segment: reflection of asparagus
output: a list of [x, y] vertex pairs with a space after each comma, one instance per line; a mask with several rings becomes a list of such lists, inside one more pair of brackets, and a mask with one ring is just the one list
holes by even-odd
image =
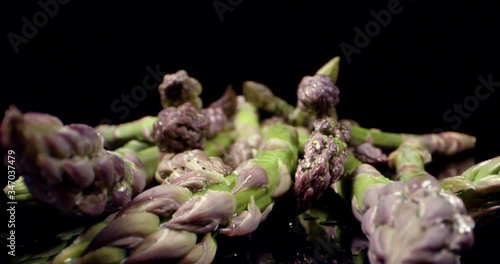
[[[117, 263], [144, 263], [148, 261], [178, 261], [182, 258], [183, 263], [210, 263], [215, 255], [215, 243], [210, 233], [225, 224], [219, 232], [231, 236], [248, 234], [254, 231], [272, 207], [273, 198], [286, 192], [291, 184], [290, 173], [294, 170], [297, 159], [297, 136], [295, 129], [279, 122], [266, 128], [261, 152], [254, 158], [241, 165], [231, 174], [223, 178], [222, 182], [210, 185], [194, 194], [184, 187], [174, 185], [174, 181], [151, 188], [140, 194], [122, 210], [104, 222], [94, 226], [94, 232], [88, 231], [60, 254], [54, 263], [64, 263], [70, 260], [74, 261], [91, 259], [97, 263], [102, 263], [106, 259], [112, 259]], [[201, 166], [193, 159], [185, 160], [186, 156], [177, 154], [178, 159], [183, 159], [186, 169]], [[197, 234], [205, 234], [197, 245]], [[177, 164], [183, 164], [182, 160], [177, 160]], [[199, 177], [195, 173], [192, 177]]]
[[79, 227], [70, 229], [59, 233], [55, 235], [55, 241], [43, 244], [37, 247], [35, 251], [15, 256], [10, 263], [13, 264], [41, 264], [48, 263], [68, 245], [72, 239], [80, 234], [84, 229], [84, 225]]
[[133, 196], [142, 191], [152, 177], [148, 174], [141, 160], [146, 161], [150, 160], [150, 153], [141, 157], [131, 153], [110, 152], [105, 150], [102, 145], [102, 140], [93, 128], [82, 124], [73, 124], [64, 126], [59, 119], [48, 114], [31, 112], [23, 114], [16, 107], [11, 107], [6, 112], [2, 125], [2, 144], [5, 148], [15, 150], [17, 159], [16, 168], [27, 186], [31, 195], [36, 199], [47, 203], [62, 211], [64, 214], [96, 216], [101, 214], [105, 209], [116, 210], [126, 204]]

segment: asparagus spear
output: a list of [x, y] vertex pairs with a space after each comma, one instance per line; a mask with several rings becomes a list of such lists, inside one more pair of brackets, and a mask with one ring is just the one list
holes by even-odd
[[137, 120], [117, 125], [107, 125], [103, 124], [95, 127], [96, 131], [104, 138], [104, 144], [106, 148], [113, 149], [122, 145], [127, 142], [131, 140], [136, 140], [144, 142], [150, 141], [150, 136], [153, 124], [157, 121], [158, 118], [154, 116], [146, 116]]
[[258, 151], [258, 148], [262, 140], [259, 122], [259, 116], [256, 107], [249, 103], [241, 96], [239, 95], [236, 112], [234, 118], [234, 124], [236, 135], [236, 140], [230, 147], [227, 153], [224, 157], [224, 162], [234, 169], [243, 162], [255, 157]]
[[403, 142], [405, 138], [411, 137], [415, 137], [419, 138], [431, 153], [435, 153], [447, 156], [450, 156], [474, 148], [476, 142], [476, 138], [466, 134], [450, 131], [420, 135], [408, 134], [403, 134], [384, 132], [377, 129], [369, 129], [357, 126], [350, 126], [351, 138], [351, 143], [362, 143], [368, 140], [371, 140], [375, 146], [384, 148], [393, 149], [397, 148]]
[[347, 199], [351, 200], [354, 214], [361, 221], [363, 231], [369, 239], [369, 258], [371, 263], [459, 263], [459, 253], [471, 247], [474, 240], [473, 233], [474, 221], [467, 215], [463, 202], [456, 196], [440, 189], [437, 180], [433, 177], [427, 174], [413, 176], [406, 182], [399, 181], [391, 182], [370, 165], [362, 164], [355, 169], [349, 179], [345, 179], [336, 185], [337, 192]]
[[201, 109], [201, 114], [208, 118], [210, 125], [209, 130], [207, 134], [208, 139], [212, 138], [216, 136], [221, 132], [225, 131], [232, 128], [231, 125], [233, 124], [230, 121], [235, 113], [237, 105], [237, 96], [231, 86], [229, 86], [221, 97], [217, 100], [213, 102], [206, 108]]
[[296, 108], [284, 100], [276, 96], [272, 93], [271, 89], [263, 84], [252, 81], [245, 81], [243, 84], [243, 94], [246, 100], [254, 105], [258, 108], [283, 118], [290, 124], [300, 126], [308, 126], [309, 122], [314, 119], [309, 113], [299, 108]]
[[169, 107], [164, 109], [158, 114], [159, 118], [153, 125], [151, 136], [154, 141], [162, 152], [172, 152], [177, 153], [189, 149], [198, 148], [202, 148], [204, 144], [206, 136], [208, 132], [210, 124], [208, 120], [204, 115], [200, 114], [196, 108], [188, 102], [176, 107]]
[[[496, 157], [482, 162], [471, 167], [464, 171], [462, 175], [445, 178], [439, 181], [442, 189], [455, 194], [462, 200], [466, 207], [469, 215], [476, 219], [500, 207], [499, 193], [500, 187], [500, 157]], [[417, 175], [428, 175], [424, 166], [431, 159], [429, 151], [423, 146], [421, 142], [410, 138], [405, 140], [401, 146], [389, 156], [391, 166], [396, 166], [399, 179], [406, 180]]]
[[63, 214], [95, 217], [107, 210], [117, 210], [130, 201], [132, 197], [141, 192], [150, 181], [153, 175], [149, 174], [142, 161], [149, 162], [154, 159], [155, 153], [145, 152], [143, 156], [134, 154], [130, 152], [115, 152], [104, 150], [102, 143], [102, 139], [93, 128], [82, 124], [63, 125], [59, 119], [48, 114], [34, 112], [22, 113], [14, 105], [7, 110], [2, 123], [2, 136], [1, 140], [3, 147], [14, 151], [16, 159], [16, 171], [22, 176], [31, 196], [60, 210]]
[[339, 56], [336, 56], [329, 61], [320, 68], [316, 73], [317, 75], [320, 74], [327, 76], [334, 83], [336, 83], [339, 74], [340, 58]]
[[[271, 209], [273, 204], [273, 199], [282, 195], [289, 190], [291, 183], [290, 175], [295, 169], [298, 156], [297, 147], [298, 143], [295, 128], [279, 123], [274, 123], [264, 130], [265, 132], [259, 154], [254, 158], [239, 165], [232, 174], [225, 177], [225, 181], [207, 187], [207, 191], [196, 192], [193, 202], [188, 202], [179, 209], [167, 223], [167, 227], [202, 233], [211, 230], [219, 224], [219, 220], [210, 219], [211, 215], [203, 213], [209, 212], [224, 203], [211, 201], [207, 195], [213, 192], [224, 192], [230, 196], [218, 194], [229, 204], [235, 203], [235, 208], [228, 207], [224, 214], [219, 210], [218, 218], [222, 215], [230, 217], [228, 225], [220, 230], [221, 233], [232, 236], [243, 235], [253, 232]], [[198, 208], [206, 208], [201, 211], [197, 211]]]
[[349, 138], [348, 132], [334, 118], [323, 118], [314, 121], [314, 128], [305, 144], [304, 151], [304, 157], [299, 161], [295, 175], [295, 183], [294, 190], [297, 197], [297, 202], [298, 210], [301, 212], [307, 209], [312, 201], [318, 199], [327, 188], [332, 184], [337, 181], [344, 172], [343, 168], [347, 157], [347, 146], [346, 142]]
[[[148, 186], [151, 182], [152, 177], [155, 173], [159, 160], [160, 153], [158, 151], [157, 147], [151, 146], [147, 143], [134, 140], [128, 141], [128, 143], [112, 152], [117, 155], [124, 158], [143, 165], [146, 178], [146, 186]], [[14, 196], [13, 200], [28, 203], [36, 204], [38, 201], [31, 195], [22, 175], [21, 175], [13, 183], [7, 184], [4, 190], [5, 195], [9, 197]]]
[[[423, 165], [430, 160], [430, 154], [420, 141], [413, 139], [406, 139], [402, 145], [389, 156], [391, 166], [395, 167], [397, 172], [397, 178], [403, 181], [391, 182], [385, 178], [374, 168], [366, 164], [359, 166], [354, 172], [351, 179], [351, 188], [339, 185], [337, 191], [347, 197], [352, 197], [353, 213], [361, 221], [363, 231], [370, 240], [368, 255], [372, 263], [405, 263], [412, 262], [439, 263], [443, 262], [452, 263], [459, 263], [459, 255], [463, 250], [471, 247], [474, 239], [472, 231], [474, 226], [474, 221], [467, 214], [464, 204], [461, 199], [449, 192], [441, 190], [438, 181], [426, 172]], [[342, 192], [345, 190], [352, 190], [352, 194]]]
[[489, 212], [500, 208], [500, 156], [498, 156], [481, 162], [469, 168], [461, 175], [445, 178], [440, 181], [441, 187], [445, 190], [455, 193], [462, 199], [470, 215], [476, 219], [488, 213]]
[[298, 85], [297, 94], [298, 99], [297, 103], [297, 107], [302, 110], [306, 111], [315, 115], [319, 118], [326, 116], [337, 118], [336, 108], [335, 107], [339, 102], [339, 89], [329, 77], [323, 74], [317, 74], [313, 76], [304, 76]]
[[[272, 207], [273, 199], [287, 191], [291, 184], [290, 173], [294, 170], [297, 159], [297, 135], [295, 129], [280, 123], [276, 123], [267, 128], [263, 140], [262, 151], [254, 158], [241, 165], [231, 174], [225, 177], [222, 182], [210, 185], [194, 194], [187, 188], [167, 183], [151, 188], [140, 194], [129, 204], [105, 222], [97, 225], [98, 232], [86, 233], [57, 257], [55, 263], [64, 263], [70, 260], [83, 260], [90, 259], [99, 263], [109, 254], [116, 258], [116, 263], [144, 263], [148, 261], [163, 261], [183, 259], [184, 263], [210, 263], [215, 253], [214, 241], [209, 233], [219, 228], [219, 232], [231, 236], [248, 234], [254, 231]], [[204, 235], [204, 240], [197, 244], [197, 234]], [[124, 248], [130, 248], [126, 256], [121, 255]], [[196, 262], [201, 259], [205, 261]]]
[[159, 85], [158, 89], [160, 94], [161, 104], [164, 108], [173, 107], [177, 107], [187, 102], [188, 102], [192, 105], [199, 110], [202, 108], [202, 101], [199, 96], [202, 92], [202, 86], [199, 81], [194, 78], [190, 77], [185, 70], [180, 70], [172, 74], [168, 74], [164, 75], [162, 83]]
[[[159, 143], [161, 148], [174, 149], [179, 148], [179, 143], [169, 142], [176, 146], [171, 146], [158, 138], [167, 130], [178, 131], [182, 136], [174, 134], [166, 137], [170, 138], [174, 136], [189, 138], [186, 140], [197, 146], [202, 138], [211, 138], [216, 136], [220, 132], [226, 130], [230, 127], [230, 120], [235, 112], [236, 102], [236, 95], [232, 87], [228, 87], [223, 95], [219, 99], [200, 111], [196, 104], [189, 100], [185, 101], [168, 92], [162, 94], [165, 109], [161, 111], [157, 116], [146, 116], [137, 120], [117, 125], [100, 125], [95, 128], [104, 138], [104, 143], [107, 148], [116, 148], [131, 140], [136, 140], [144, 142]], [[181, 133], [184, 127], [190, 133]], [[190, 121], [197, 123], [190, 127]], [[189, 143], [182, 150], [190, 148]], [[196, 93], [197, 102], [201, 100]], [[188, 89], [187, 93], [193, 90]], [[169, 95], [174, 98], [166, 96]], [[185, 118], [179, 118], [185, 116]]]
[[171, 157], [165, 156], [159, 164], [157, 169], [155, 178], [161, 183], [172, 184], [189, 188], [192, 192], [196, 192], [206, 188], [214, 184], [220, 183], [225, 181], [224, 177], [230, 174], [233, 169], [229, 166], [223, 163], [222, 159], [218, 157], [209, 157], [203, 150], [195, 149], [176, 154]]
[[[372, 141], [369, 136], [364, 142], [354, 142], [351, 140], [348, 147], [349, 149], [349, 153], [353, 154], [357, 159], [364, 163], [373, 164], [378, 164], [387, 163], [388, 159], [386, 154], [378, 147], [374, 146]], [[357, 122], [351, 119], [342, 119], [338, 121], [349, 130], [351, 126], [360, 126]]]
[[[259, 108], [278, 116], [283, 117], [289, 124], [308, 126], [317, 118], [327, 115], [336, 118], [335, 105], [339, 103], [339, 92], [334, 83], [338, 74], [339, 58], [334, 58], [317, 71], [313, 77], [309, 76], [304, 77], [299, 85], [297, 92], [298, 98], [297, 107], [293, 107], [284, 100], [274, 95], [269, 88], [262, 84], [248, 81], [243, 84], [243, 91], [245, 98]], [[379, 130], [363, 128], [356, 125], [350, 125], [351, 144], [359, 145], [368, 141], [376, 147], [395, 149], [408, 137], [418, 137], [432, 153], [436, 153], [449, 156], [473, 148], [476, 140], [475, 137], [460, 133], [454, 132], [446, 132], [421, 135], [403, 134], [383, 132]]]

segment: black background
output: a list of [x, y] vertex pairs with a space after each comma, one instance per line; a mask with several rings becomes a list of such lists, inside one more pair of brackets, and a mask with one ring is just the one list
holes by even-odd
[[155, 115], [161, 108], [157, 90], [148, 91], [146, 98], [122, 119], [119, 113], [111, 111], [111, 103], [123, 94], [130, 94], [134, 86], [141, 85], [148, 65], [169, 73], [184, 69], [203, 84], [202, 97], [206, 105], [219, 97], [230, 83], [240, 93], [242, 81], [253, 80], [267, 84], [278, 95], [295, 104], [297, 84], [304, 75], [311, 75], [327, 61], [337, 55], [342, 57], [338, 82], [341, 93], [341, 102], [337, 109], [341, 117], [354, 119], [366, 127], [376, 127], [392, 132], [424, 133], [444, 129], [468, 133], [477, 137], [476, 160], [482, 160], [499, 155], [498, 119], [500, 111], [500, 92], [493, 92], [487, 100], [479, 100], [479, 106], [457, 127], [443, 119], [443, 114], [455, 104], [462, 104], [467, 97], [474, 96], [479, 77], [491, 74], [494, 81], [500, 82], [498, 30], [500, 19], [492, 1], [401, 1], [402, 11], [392, 17], [390, 23], [379, 32], [359, 54], [352, 54], [350, 64], [338, 46], [343, 42], [354, 45], [355, 27], [363, 28], [374, 19], [370, 12], [386, 9], [388, 1], [263, 1], [217, 1], [223, 3], [238, 3], [232, 10], [224, 13], [221, 21], [211, 1], [71, 1], [60, 8], [27, 44], [20, 44], [17, 54], [6, 36], [11, 32], [21, 36], [24, 16], [30, 21], [41, 8], [36, 1], [8, 1], [2, 2], [2, 91], [0, 108], [4, 110], [13, 103], [22, 111], [46, 112], [59, 117], [65, 123], [99, 124], [104, 117], [115, 123], [130, 121], [148, 115]]

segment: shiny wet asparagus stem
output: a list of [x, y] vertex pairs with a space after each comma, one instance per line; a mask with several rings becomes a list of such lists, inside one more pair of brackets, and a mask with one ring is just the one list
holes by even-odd
[[[287, 191], [291, 185], [291, 173], [295, 168], [297, 160], [297, 135], [294, 128], [280, 123], [275, 123], [266, 128], [261, 151], [256, 157], [242, 164], [232, 173], [224, 178], [222, 182], [208, 186], [193, 194], [188, 188], [170, 184], [162, 184], [147, 190], [139, 195], [123, 209], [103, 223], [98, 224], [79, 238], [59, 255], [54, 263], [64, 263], [70, 260], [86, 260], [91, 258], [94, 263], [112, 256], [116, 257], [116, 263], [143, 263], [154, 260], [176, 260], [183, 258], [189, 263], [194, 263], [203, 257], [205, 261], [198, 263], [210, 263], [215, 253], [215, 246], [210, 233], [216, 230], [220, 233], [231, 236], [245, 235], [254, 231], [272, 207], [273, 199]], [[195, 234], [204, 235], [203, 245], [197, 247]], [[128, 256], [121, 255], [123, 248], [132, 248]]]

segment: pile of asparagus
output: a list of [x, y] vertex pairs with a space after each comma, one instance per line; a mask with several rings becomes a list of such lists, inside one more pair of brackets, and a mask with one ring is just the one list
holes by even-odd
[[[475, 219], [499, 206], [500, 180], [500, 157], [484, 161], [469, 168], [459, 175], [438, 179], [427, 172], [426, 167], [434, 155], [449, 156], [474, 148], [476, 139], [472, 136], [451, 131], [419, 135], [391, 133], [362, 127], [353, 120], [339, 118], [336, 107], [340, 101], [336, 82], [339, 70], [339, 57], [334, 57], [313, 75], [303, 77], [297, 88], [297, 103], [293, 105], [274, 95], [266, 85], [252, 81], [243, 82], [241, 95], [230, 88], [216, 101], [205, 107], [201, 99], [202, 85], [183, 70], [165, 75], [158, 89], [163, 109], [157, 114], [126, 123], [93, 127], [83, 124], [64, 124], [56, 117], [46, 113], [22, 112], [13, 105], [7, 110], [1, 124], [0, 140], [3, 148], [15, 152], [17, 181], [4, 189], [6, 195], [20, 202], [33, 202], [51, 206], [65, 216], [95, 218], [100, 217], [104, 220], [87, 227], [72, 239], [65, 238], [64, 246], [37, 257], [41, 263], [212, 263], [216, 255], [218, 236], [247, 236], [253, 233], [285, 195], [294, 196], [297, 216], [310, 215], [316, 203], [328, 191], [336, 192], [350, 206], [368, 241], [368, 255], [371, 263], [459, 263], [461, 253], [473, 246]], [[375, 168], [384, 163], [395, 171], [394, 178], [387, 178]], [[270, 114], [272, 118], [260, 119], [262, 111]], [[27, 257], [16, 262], [30, 261]]]

